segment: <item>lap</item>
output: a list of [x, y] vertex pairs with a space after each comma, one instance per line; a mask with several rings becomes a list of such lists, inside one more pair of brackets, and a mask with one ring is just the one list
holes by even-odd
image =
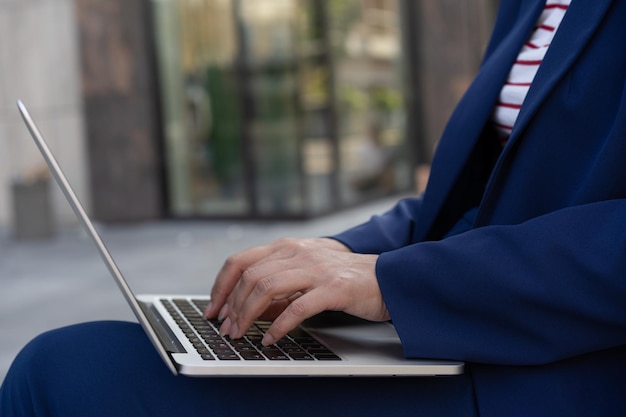
[[207, 415], [234, 416], [249, 415], [348, 416], [352, 415], [475, 416], [472, 385], [468, 375], [436, 378], [192, 378], [172, 375], [163, 363], [139, 326], [133, 323], [117, 322], [93, 322], [68, 327], [46, 333], [33, 340], [18, 356], [8, 374], [0, 393], [0, 414], [8, 417], [13, 415], [94, 416], [138, 416]]

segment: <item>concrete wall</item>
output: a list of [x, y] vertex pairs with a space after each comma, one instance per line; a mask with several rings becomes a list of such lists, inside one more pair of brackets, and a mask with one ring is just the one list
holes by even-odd
[[93, 217], [99, 221], [116, 222], [140, 221], [162, 218], [164, 205], [162, 152], [160, 148], [160, 124], [158, 108], [158, 87], [156, 75], [156, 65], [152, 43], [151, 9], [149, 0], [74, 0], [79, 31], [83, 104], [86, 130], [89, 144], [90, 187], [92, 191]]
[[416, 27], [415, 36], [417, 40], [415, 45], [417, 57], [415, 67], [415, 83], [418, 90], [416, 95], [422, 100], [419, 117], [422, 124], [420, 130], [426, 146], [420, 155], [425, 161], [430, 161], [434, 150], [450, 115], [478, 71], [487, 42], [491, 33], [497, 4], [494, 0], [423, 0], [415, 3], [414, 23]]
[[[25, 179], [41, 168], [43, 163], [19, 116], [15, 103], [17, 99], [22, 99], [28, 107], [84, 204], [89, 205], [87, 168], [81, 93], [76, 20], [73, 0], [0, 0], [0, 228], [10, 229], [13, 217], [11, 189], [12, 181]], [[74, 223], [74, 216], [55, 185], [52, 194], [52, 205], [57, 223], [61, 224]]]

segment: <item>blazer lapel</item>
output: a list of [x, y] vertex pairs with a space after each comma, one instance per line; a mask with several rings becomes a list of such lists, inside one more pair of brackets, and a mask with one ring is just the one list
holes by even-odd
[[511, 135], [494, 169], [484, 194], [480, 208], [475, 220], [474, 226], [480, 226], [488, 224], [490, 212], [494, 202], [493, 195], [501, 178], [500, 173], [514, 155], [517, 142], [524, 139], [522, 133], [540, 107], [541, 103], [573, 64], [597, 28], [613, 0], [595, 0], [591, 1], [573, 0], [534, 79], [531, 87], [523, 104]]
[[418, 240], [424, 239], [455, 182], [462, 171], [486, 124], [491, 116], [496, 101], [512, 65], [536, 23], [543, 8], [544, 0], [521, 0], [521, 14], [513, 21], [508, 23], [513, 26], [509, 34], [491, 52], [452, 115], [440, 141], [433, 163], [429, 182], [425, 195], [419, 221], [414, 232], [414, 237]]
[[539, 108], [541, 103], [574, 62], [598, 26], [613, 0], [595, 0], [591, 1], [573, 0], [537, 73], [522, 107], [510, 138], [505, 149], [505, 154], [519, 138], [521, 133]]

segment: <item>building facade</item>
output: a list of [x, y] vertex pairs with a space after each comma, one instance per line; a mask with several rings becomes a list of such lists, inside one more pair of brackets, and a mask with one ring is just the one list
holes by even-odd
[[[57, 155], [69, 175], [78, 194], [89, 204], [88, 164], [86, 158], [86, 147], [82, 107], [78, 39], [73, 0], [44, 0], [40, 1], [0, 0], [0, 226], [10, 227], [15, 215], [13, 208], [13, 187], [17, 184], [32, 184], [46, 177], [46, 170], [34, 145], [27, 133], [17, 111], [16, 100], [21, 99], [27, 104], [41, 129], [46, 132]], [[72, 218], [60, 193], [52, 192], [50, 204], [60, 222], [69, 222]]]
[[[12, 224], [12, 185], [41, 177], [41, 163], [20, 121], [13, 102], [20, 97], [30, 107], [79, 194], [97, 219], [107, 221], [134, 221], [169, 217], [304, 218], [323, 214], [386, 195], [415, 190], [418, 167], [427, 166], [446, 118], [476, 71], [490, 28], [496, 2], [489, 0], [454, 1], [368, 0], [42, 0], [36, 2], [0, 0], [0, 184], [0, 225]], [[53, 189], [51, 206], [60, 223], [72, 222], [72, 215], [59, 194]]]

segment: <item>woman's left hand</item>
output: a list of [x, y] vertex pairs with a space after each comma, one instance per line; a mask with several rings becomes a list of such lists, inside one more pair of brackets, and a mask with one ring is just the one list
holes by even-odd
[[[264, 345], [273, 344], [306, 319], [325, 310], [340, 311], [362, 318], [374, 321], [382, 321], [390, 319], [376, 278], [375, 267], [378, 256], [357, 254], [344, 250], [338, 250], [329, 245], [319, 244], [320, 239], [282, 239], [264, 247], [252, 249], [230, 258], [218, 276], [214, 288], [232, 287], [221, 308], [220, 317], [225, 318], [220, 331], [234, 339], [242, 337], [257, 318], [270, 314], [275, 317], [263, 340]], [[245, 260], [251, 258], [245, 252], [267, 254], [247, 266]]]

